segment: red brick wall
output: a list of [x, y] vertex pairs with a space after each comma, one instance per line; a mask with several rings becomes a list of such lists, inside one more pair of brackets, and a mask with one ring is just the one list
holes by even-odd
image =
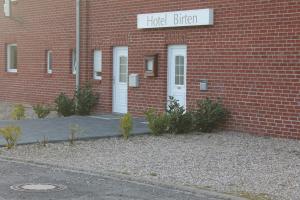
[[[75, 86], [75, 78], [71, 73], [70, 54], [70, 50], [75, 47], [75, 2], [72, 0], [45, 0], [41, 1], [31, 0], [20, 0], [16, 3], [13, 3], [13, 19], [4, 18], [2, 7], [4, 0], [0, 0], [1, 7], [0, 12], [0, 85], [0, 99], [6, 101], [30, 103], [52, 103], [59, 92], [66, 92], [71, 95]], [[10, 43], [17, 43], [18, 55], [18, 73], [10, 73], [6, 72], [6, 55], [5, 45]], [[46, 50], [50, 48], [53, 52], [53, 74], [49, 76], [46, 72]]]
[[[188, 48], [187, 100], [189, 109], [194, 107], [196, 101], [205, 97], [222, 98], [225, 105], [231, 111], [232, 115], [227, 128], [252, 133], [294, 138], [300, 138], [300, 0], [266, 0], [260, 1], [246, 0], [242, 1], [232, 0], [181, 0], [112, 0], [108, 1], [90, 0], [82, 0], [82, 67], [82, 81], [91, 80], [92, 76], [92, 55], [93, 49], [101, 49], [103, 53], [103, 74], [102, 81], [93, 81], [95, 90], [100, 93], [100, 103], [97, 110], [103, 112], [111, 112], [112, 102], [112, 50], [114, 46], [125, 45], [129, 47], [129, 73], [140, 73], [140, 88], [129, 88], [129, 111], [137, 115], [142, 115], [145, 110], [150, 107], [155, 107], [163, 110], [165, 106], [167, 97], [167, 47], [171, 44], [186, 44]], [[66, 91], [71, 95], [74, 87], [75, 79], [70, 73], [70, 59], [69, 50], [75, 46], [75, 1], [69, 0], [60, 1], [56, 0], [19, 0], [18, 7], [20, 15], [24, 16], [24, 23], [20, 24], [0, 17], [0, 30], [9, 30], [6, 32], [0, 31], [0, 61], [2, 70], [0, 70], [0, 98], [4, 100], [17, 100], [33, 103], [39, 101], [51, 102], [60, 91]], [[213, 26], [181, 28], [173, 28], [149, 30], [137, 30], [136, 25], [137, 14], [145, 13], [195, 9], [213, 8], [215, 12], [215, 22]], [[16, 41], [18, 43], [19, 59], [19, 70], [17, 75], [11, 75], [5, 72], [4, 44]], [[155, 78], [143, 78], [143, 71], [144, 55], [159, 53], [159, 76]], [[54, 53], [54, 72], [51, 78], [45, 75], [45, 66], [44, 51], [48, 48], [52, 48]], [[200, 92], [199, 86], [200, 79], [209, 79], [209, 92]]]

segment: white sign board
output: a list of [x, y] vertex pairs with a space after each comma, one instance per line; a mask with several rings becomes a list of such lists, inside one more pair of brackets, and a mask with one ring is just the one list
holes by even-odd
[[198, 26], [207, 25], [213, 25], [214, 21], [214, 16], [213, 9], [199, 9], [197, 10], [180, 11], [174, 12], [155, 13], [143, 14], [139, 14], [137, 18], [138, 28], [139, 29], [160, 28], [173, 27]]

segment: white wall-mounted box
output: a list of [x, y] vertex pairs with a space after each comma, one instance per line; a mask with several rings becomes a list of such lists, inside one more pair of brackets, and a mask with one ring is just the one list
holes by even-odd
[[208, 80], [200, 80], [200, 91], [207, 91], [208, 89]]
[[129, 77], [129, 87], [139, 87], [139, 75], [137, 74], [130, 74]]

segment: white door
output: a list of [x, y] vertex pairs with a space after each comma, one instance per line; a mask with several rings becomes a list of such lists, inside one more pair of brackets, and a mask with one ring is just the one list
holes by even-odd
[[168, 47], [168, 98], [172, 95], [175, 99], [179, 101], [180, 105], [184, 106], [185, 109], [186, 107], [186, 86], [187, 86], [186, 82], [187, 60], [187, 47], [184, 45], [173, 45]]
[[121, 113], [123, 114], [128, 112], [128, 47], [115, 47], [113, 51], [113, 112], [117, 113]]

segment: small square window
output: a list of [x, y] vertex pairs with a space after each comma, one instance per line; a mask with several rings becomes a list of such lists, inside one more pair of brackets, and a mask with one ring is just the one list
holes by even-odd
[[149, 72], [153, 72], [154, 66], [154, 59], [148, 59], [146, 62], [146, 71]]
[[48, 74], [52, 74], [53, 62], [53, 56], [52, 51], [48, 50], [47, 53], [47, 72]]
[[13, 73], [17, 72], [17, 45], [15, 44], [10, 44], [8, 45], [7, 46], [7, 71], [10, 72], [15, 72]]
[[158, 66], [158, 54], [150, 56], [146, 56], [145, 59], [145, 77], [155, 77], [157, 76]]
[[94, 59], [93, 74], [93, 78], [96, 80], [101, 80], [102, 78], [102, 52], [99, 50], [94, 50]]

